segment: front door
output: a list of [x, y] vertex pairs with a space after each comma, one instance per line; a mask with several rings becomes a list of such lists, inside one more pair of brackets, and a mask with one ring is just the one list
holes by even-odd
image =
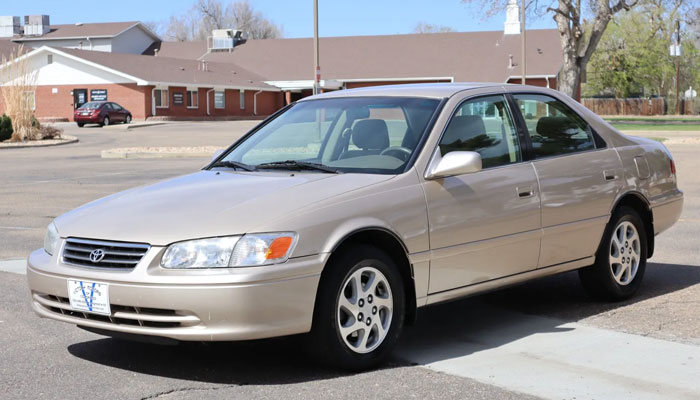
[[537, 178], [533, 165], [524, 159], [520, 141], [508, 103], [503, 95], [492, 95], [467, 100], [456, 109], [440, 140], [437, 159], [451, 151], [476, 151], [481, 154], [483, 170], [475, 173], [424, 181], [424, 187], [427, 203], [430, 234], [431, 260], [429, 291], [432, 294], [536, 269], [540, 250], [540, 198]]
[[74, 103], [74, 109], [76, 109], [88, 102], [87, 97], [88, 92], [87, 89], [74, 89], [73, 91]]
[[518, 105], [529, 134], [532, 147], [533, 164], [538, 175], [542, 199], [542, 221], [543, 235], [539, 267], [545, 267], [594, 256], [608, 220], [611, 207], [621, 185], [621, 162], [615, 150], [607, 147], [605, 143], [582, 118], [560, 100], [542, 94], [513, 94], [514, 100]]

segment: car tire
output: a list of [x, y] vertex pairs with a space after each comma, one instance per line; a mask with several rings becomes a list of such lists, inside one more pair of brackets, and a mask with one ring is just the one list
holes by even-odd
[[77, 123], [77, 126], [80, 128], [84, 127], [85, 124], [83, 123]]
[[132, 119], [131, 115], [127, 115], [124, 121], [125, 124], [130, 124]]
[[101, 125], [104, 126], [109, 126], [110, 122], [109, 116], [108, 118], [106, 115], [106, 118], [105, 116]]
[[384, 251], [369, 245], [353, 245], [341, 249], [338, 253], [333, 254], [322, 276], [316, 300], [312, 333], [312, 350], [322, 362], [336, 368], [354, 371], [365, 370], [376, 366], [386, 359], [396, 344], [403, 326], [405, 311], [405, 294], [402, 279], [394, 261]]
[[638, 213], [632, 208], [624, 206], [615, 210], [606, 228], [598, 250], [596, 254], [596, 260], [594, 265], [579, 270], [579, 276], [586, 292], [594, 298], [609, 301], [619, 301], [627, 299], [636, 293], [643, 279], [647, 261], [647, 234], [644, 223]]

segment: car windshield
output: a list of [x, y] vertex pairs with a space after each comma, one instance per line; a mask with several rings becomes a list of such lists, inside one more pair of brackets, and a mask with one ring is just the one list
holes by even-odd
[[96, 102], [88, 102], [79, 107], [79, 109], [98, 109], [104, 103]]
[[439, 100], [422, 98], [394, 97], [351, 97], [303, 101], [294, 105], [235, 146], [220, 162], [239, 163], [262, 170], [277, 169], [301, 169], [323, 172], [322, 166], [328, 171], [385, 174], [396, 174], [405, 170], [439, 104]]

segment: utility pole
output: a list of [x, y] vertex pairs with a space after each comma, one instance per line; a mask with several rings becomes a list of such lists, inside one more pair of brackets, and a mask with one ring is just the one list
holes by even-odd
[[320, 94], [320, 84], [321, 74], [319, 62], [319, 45], [318, 22], [318, 0], [314, 0], [314, 62], [315, 70], [313, 89], [313, 94]]
[[680, 61], [681, 49], [680, 26], [680, 22], [677, 18], [676, 23], [676, 43], [677, 47], [676, 62], [676, 115], [680, 115]]
[[525, 18], [525, 0], [521, 0], [521, 61], [522, 75], [521, 82], [523, 85], [526, 84], [526, 38], [525, 25], [526, 27]]

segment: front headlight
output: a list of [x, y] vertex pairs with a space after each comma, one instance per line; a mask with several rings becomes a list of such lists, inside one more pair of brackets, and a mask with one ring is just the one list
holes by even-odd
[[48, 226], [47, 232], [45, 236], [44, 243], [44, 249], [49, 255], [53, 255], [56, 251], [59, 243], [60, 238], [55, 225], [52, 221]]
[[161, 266], [165, 268], [178, 269], [203, 268], [218, 268], [252, 266], [260, 266], [284, 262], [288, 259], [296, 243], [296, 234], [288, 231], [283, 233], [250, 234], [242, 236], [235, 236], [196, 240], [174, 243], [168, 247], [161, 260]]

